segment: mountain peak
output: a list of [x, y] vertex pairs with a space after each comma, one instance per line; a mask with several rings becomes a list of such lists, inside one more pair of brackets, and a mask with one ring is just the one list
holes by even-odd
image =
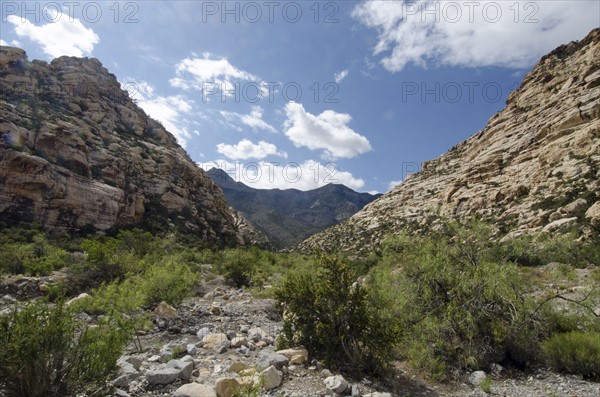
[[244, 217], [258, 229], [264, 233], [275, 246], [288, 247], [298, 243], [307, 237], [328, 227], [337, 224], [350, 216], [378, 197], [367, 193], [358, 193], [344, 185], [338, 184], [329, 184], [310, 191], [303, 191], [295, 189], [254, 189], [240, 182], [235, 182], [224, 170], [213, 168], [206, 173], [217, 185], [221, 187], [230, 206], [241, 213]]

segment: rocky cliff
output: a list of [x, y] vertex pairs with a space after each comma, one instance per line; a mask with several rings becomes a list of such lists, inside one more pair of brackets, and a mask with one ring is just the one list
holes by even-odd
[[596, 28], [583, 40], [561, 46], [545, 56], [525, 78], [520, 87], [508, 97], [505, 109], [491, 118], [485, 128], [437, 159], [423, 163], [420, 171], [343, 223], [310, 238], [299, 245], [302, 250], [317, 248], [369, 252], [387, 236], [402, 231], [425, 232], [445, 219], [463, 219], [475, 217], [494, 223], [501, 234], [515, 235], [524, 232], [574, 230], [584, 234], [594, 225], [600, 225], [600, 31]]
[[162, 125], [148, 117], [129, 97], [112, 74], [107, 71], [97, 59], [61, 57], [49, 63], [36, 60], [30, 62], [22, 49], [0, 46], [0, 217], [4, 225], [26, 221], [36, 221], [49, 230], [57, 232], [74, 232], [84, 229], [103, 230], [131, 225], [139, 225], [152, 229], [176, 229], [193, 234], [209, 243], [234, 243], [236, 239], [234, 222], [221, 190], [195, 164]]
[[360, 193], [340, 184], [331, 184], [308, 191], [302, 191], [295, 189], [255, 189], [240, 182], [235, 182], [224, 170], [213, 168], [206, 173], [222, 188], [229, 205], [239, 212], [257, 229], [264, 234], [273, 245], [280, 248], [289, 247], [297, 244], [306, 238], [327, 228], [337, 224], [354, 214], [379, 196], [366, 193]]

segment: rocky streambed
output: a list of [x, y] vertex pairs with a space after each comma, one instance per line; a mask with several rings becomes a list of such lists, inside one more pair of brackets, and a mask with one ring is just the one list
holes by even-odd
[[[600, 384], [584, 380], [579, 377], [559, 374], [543, 369], [530, 373], [515, 372], [496, 365], [491, 375], [479, 371], [465, 375], [461, 380], [450, 384], [437, 384], [425, 380], [403, 363], [397, 363], [394, 378], [383, 380], [353, 377], [349, 374], [332, 372], [312, 357], [311, 353], [301, 347], [279, 351], [275, 347], [275, 339], [282, 325], [281, 320], [272, 300], [255, 298], [250, 293], [227, 286], [219, 278], [204, 285], [195, 298], [188, 299], [176, 307], [161, 303], [151, 312], [153, 329], [139, 333], [137, 342], [141, 344], [141, 349], [132, 343], [119, 361], [120, 372], [113, 382], [116, 389], [113, 396], [124, 397], [166, 396], [173, 397], [232, 397], [235, 393], [245, 392], [240, 396], [268, 396], [301, 397], [324, 396], [380, 397], [436, 396], [443, 397], [482, 396], [531, 397], [600, 397]], [[5, 309], [16, 301], [6, 288], [0, 300]], [[40, 282], [31, 278], [20, 282], [21, 287], [32, 289]], [[492, 378], [489, 389], [482, 387], [481, 382], [488, 375]], [[81, 312], [81, 319], [94, 323], [95, 319]]]

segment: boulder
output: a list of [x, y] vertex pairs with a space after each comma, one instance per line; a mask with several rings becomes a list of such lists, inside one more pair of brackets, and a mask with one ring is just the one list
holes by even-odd
[[258, 356], [257, 363], [256, 367], [260, 370], [261, 369], [265, 369], [271, 366], [273, 366], [278, 369], [281, 370], [284, 366], [288, 364], [288, 359], [283, 355], [275, 352], [271, 350], [262, 350]]
[[293, 348], [281, 350], [277, 351], [277, 353], [283, 355], [287, 357], [291, 364], [302, 364], [308, 361], [309, 354], [307, 349], [302, 347], [297, 348]]
[[148, 371], [146, 374], [146, 379], [150, 385], [160, 385], [169, 384], [175, 381], [179, 377], [181, 370], [176, 368], [170, 367], [162, 367], [157, 369]]
[[190, 383], [182, 386], [177, 389], [173, 395], [173, 397], [218, 397], [213, 387], [197, 383]]
[[203, 337], [202, 341], [203, 343], [203, 347], [207, 349], [213, 349], [217, 347], [222, 343], [225, 341], [228, 341], [227, 335], [223, 333], [212, 333]]
[[197, 335], [201, 340], [206, 336], [212, 333], [211, 329], [208, 327], [202, 327], [197, 331]]
[[468, 380], [470, 384], [474, 386], [478, 386], [486, 379], [487, 375], [484, 371], [474, 371], [474, 372], [470, 374]]
[[215, 386], [215, 390], [217, 397], [231, 397], [240, 390], [241, 386], [238, 378], [227, 377], [225, 378], [221, 378], [216, 381]]
[[545, 232], [552, 232], [562, 228], [565, 227], [569, 226], [577, 222], [577, 217], [572, 217], [568, 218], [565, 218], [559, 219], [548, 224], [542, 229]]
[[151, 370], [146, 373], [146, 378], [149, 384], [155, 385], [158, 384], [169, 384], [173, 382], [178, 378], [188, 382], [192, 374], [194, 367], [193, 361], [183, 359], [181, 360], [172, 360], [157, 369]]
[[586, 219], [589, 219], [593, 226], [594, 225], [600, 225], [600, 201], [597, 201], [586, 211], [585, 216]]
[[247, 365], [239, 361], [235, 361], [237, 362], [233, 362], [228, 368], [228, 372], [239, 372], [243, 370], [248, 368]]
[[281, 385], [282, 379], [282, 374], [274, 366], [270, 366], [261, 373], [263, 381], [263, 385], [264, 389], [268, 391], [277, 387]]
[[159, 303], [154, 310], [154, 313], [159, 316], [173, 319], [177, 318], [178, 314], [177, 310], [175, 308], [163, 301], [163, 302]]
[[342, 394], [348, 389], [349, 385], [342, 375], [337, 375], [326, 378], [324, 381], [326, 388], [333, 393]]
[[256, 342], [268, 336], [267, 332], [262, 329], [263, 328], [257, 327], [253, 327], [248, 330], [248, 337], [251, 339]]
[[76, 297], [69, 300], [65, 303], [65, 306], [68, 307], [75, 303], [79, 301], [87, 298], [91, 296], [90, 295], [86, 293], [82, 293]]

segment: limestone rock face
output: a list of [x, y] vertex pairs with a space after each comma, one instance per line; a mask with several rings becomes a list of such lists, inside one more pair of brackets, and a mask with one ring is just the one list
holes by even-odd
[[526, 231], [540, 231], [551, 222], [576, 217], [577, 223], [571, 226], [583, 230], [595, 217], [593, 209], [585, 215], [600, 197], [600, 29], [595, 29], [585, 39], [559, 47], [544, 57], [526, 77], [519, 88], [509, 95], [505, 109], [491, 118], [485, 128], [436, 159], [423, 163], [420, 172], [409, 177], [391, 191], [370, 204], [343, 223], [311, 237], [300, 244], [299, 249], [305, 252], [315, 248], [368, 253], [388, 235], [402, 231], [425, 232], [434, 228], [441, 218], [462, 220], [477, 216], [495, 224], [501, 232], [517, 234]]
[[51, 231], [71, 232], [90, 227], [100, 230], [129, 225], [138, 225], [159, 228], [174, 228], [193, 234], [211, 243], [236, 243], [235, 226], [222, 192], [191, 159], [175, 139], [161, 124], [147, 116], [121, 87], [115, 76], [109, 73], [97, 59], [61, 57], [49, 63], [35, 60], [30, 62], [22, 49], [2, 46], [0, 53], [0, 216], [5, 223], [36, 221]]

